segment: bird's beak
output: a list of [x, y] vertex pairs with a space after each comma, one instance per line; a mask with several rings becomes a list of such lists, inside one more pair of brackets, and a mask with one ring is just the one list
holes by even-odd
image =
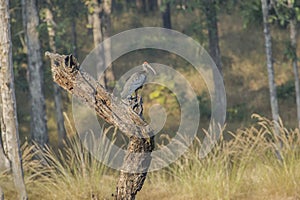
[[153, 73], [155, 76], [157, 74], [155, 70], [149, 65], [151, 64], [145, 63], [146, 65]]

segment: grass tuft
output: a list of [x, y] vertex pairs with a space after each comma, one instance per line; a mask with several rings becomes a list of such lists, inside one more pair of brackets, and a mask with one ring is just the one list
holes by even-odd
[[[229, 132], [231, 139], [221, 138], [212, 151], [204, 159], [198, 159], [201, 146], [201, 140], [196, 138], [192, 147], [174, 163], [161, 170], [149, 173], [143, 188], [137, 195], [137, 199], [206, 199], [210, 200], [223, 199], [300, 199], [300, 133], [298, 129], [288, 130], [281, 121], [279, 124], [280, 136], [276, 137], [274, 133], [274, 122], [258, 115], [252, 115], [257, 122], [250, 128]], [[26, 143], [22, 146], [24, 171], [26, 184], [30, 199], [43, 199], [48, 200], [63, 199], [111, 199], [114, 192], [118, 177], [118, 172], [112, 170], [101, 163], [85, 149], [82, 140], [76, 135], [67, 139], [64, 148], [57, 150], [46, 147], [43, 151], [35, 150], [33, 145]], [[2, 172], [0, 176], [0, 184], [5, 193], [6, 199], [15, 199], [16, 195], [9, 172]], [[91, 139], [102, 145], [99, 151], [109, 153], [111, 147], [107, 144], [98, 140], [94, 135]], [[284, 145], [280, 149], [282, 161], [278, 160], [275, 151], [277, 147], [273, 144], [279, 141]], [[187, 145], [183, 138], [179, 138], [178, 145]], [[33, 159], [37, 154], [42, 155], [42, 161]], [[109, 128], [104, 130], [104, 136], [113, 130]], [[112, 131], [111, 139], [115, 137], [116, 130]], [[173, 138], [163, 137], [169, 141]], [[112, 139], [112, 143], [116, 140]]]

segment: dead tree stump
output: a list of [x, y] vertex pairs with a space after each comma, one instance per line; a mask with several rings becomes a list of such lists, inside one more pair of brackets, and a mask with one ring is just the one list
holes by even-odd
[[[116, 200], [134, 200], [137, 192], [141, 190], [151, 162], [151, 153], [154, 148], [154, 140], [153, 131], [143, 118], [141, 112], [137, 113], [129, 106], [120, 101], [112, 101], [116, 98], [110, 93], [91, 76], [82, 70], [80, 70], [80, 66], [76, 59], [71, 55], [63, 55], [47, 52], [44, 54], [49, 57], [51, 61], [51, 68], [54, 81], [60, 86], [75, 96], [91, 108], [94, 109], [98, 116], [102, 118], [107, 122], [117, 127], [130, 139], [126, 155], [124, 159], [119, 179], [117, 184], [116, 193], [114, 196]], [[139, 106], [142, 111], [142, 100]]]

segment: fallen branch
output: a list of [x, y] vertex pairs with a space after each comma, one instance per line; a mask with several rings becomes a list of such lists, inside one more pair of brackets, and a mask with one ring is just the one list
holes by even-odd
[[47, 52], [44, 54], [49, 57], [51, 61], [51, 68], [54, 81], [60, 86], [72, 94], [95, 111], [97, 115], [109, 123], [119, 128], [130, 140], [123, 163], [121, 172], [117, 186], [116, 194], [114, 195], [116, 200], [123, 199], [135, 199], [137, 192], [141, 190], [151, 161], [151, 153], [154, 148], [154, 140], [153, 131], [143, 119], [142, 114], [140, 115], [133, 111], [131, 107], [125, 104], [121, 101], [116, 101], [113, 95], [105, 90], [103, 86], [98, 83], [92, 76], [80, 69], [80, 66], [76, 59], [71, 55], [63, 55]]

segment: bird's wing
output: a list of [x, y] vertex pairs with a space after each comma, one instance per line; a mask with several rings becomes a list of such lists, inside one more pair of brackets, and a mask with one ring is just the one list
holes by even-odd
[[124, 85], [123, 90], [120, 97], [125, 98], [131, 95], [132, 93], [143, 85], [146, 79], [146, 75], [147, 74], [138, 72], [139, 73], [136, 73], [132, 74], [130, 78], [128, 79]]

